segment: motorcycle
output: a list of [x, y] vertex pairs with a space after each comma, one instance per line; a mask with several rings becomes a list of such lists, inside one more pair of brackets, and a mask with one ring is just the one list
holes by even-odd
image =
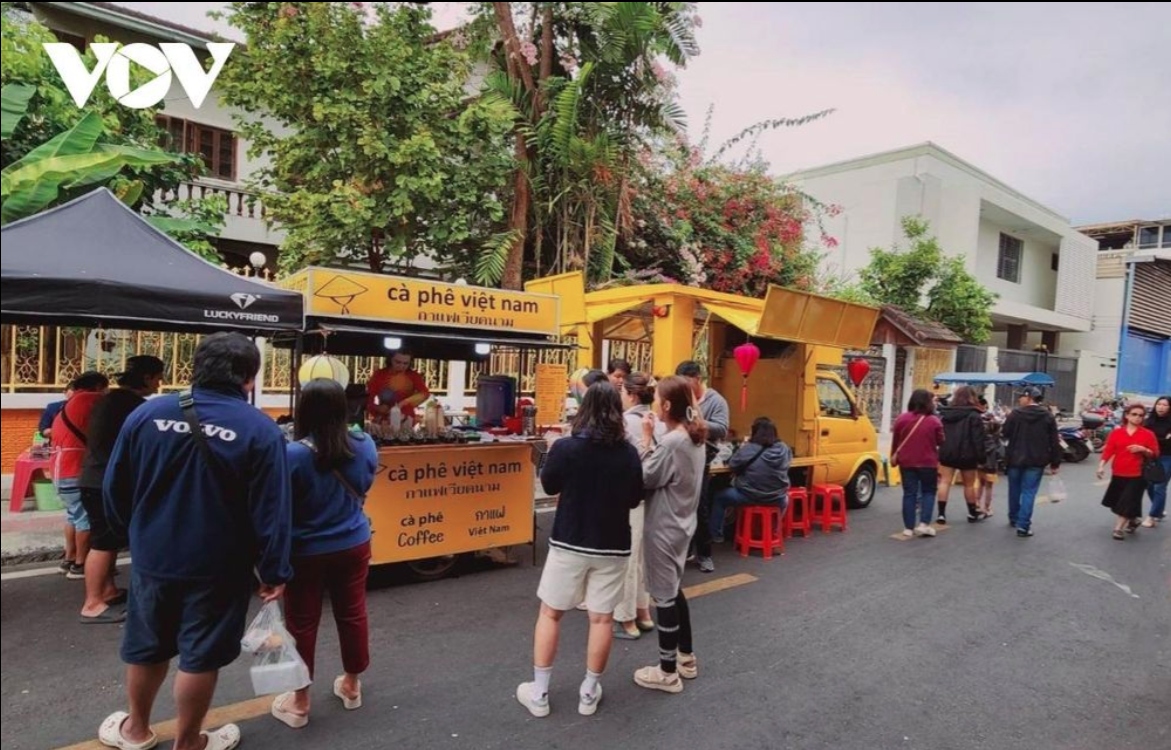
[[1091, 454], [1091, 449], [1083, 435], [1082, 428], [1070, 426], [1059, 428], [1059, 440], [1061, 445], [1063, 462], [1072, 463], [1080, 463], [1088, 458]]
[[1107, 438], [1116, 425], [1111, 417], [1106, 416], [1098, 412], [1088, 412], [1082, 414], [1082, 427], [1080, 431], [1082, 439], [1096, 453], [1101, 452]]

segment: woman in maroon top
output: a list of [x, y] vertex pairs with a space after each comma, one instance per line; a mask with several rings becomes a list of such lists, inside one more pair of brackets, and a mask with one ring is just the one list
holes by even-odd
[[1124, 530], [1134, 533], [1142, 513], [1142, 500], [1147, 484], [1142, 475], [1144, 461], [1159, 457], [1159, 446], [1155, 433], [1142, 426], [1147, 410], [1140, 404], [1133, 404], [1126, 409], [1125, 424], [1111, 432], [1105, 444], [1097, 471], [1099, 480], [1104, 476], [1107, 464], [1113, 461], [1112, 477], [1101, 504], [1111, 509], [1116, 516], [1113, 534], [1115, 540], [1124, 541]]
[[[935, 397], [929, 390], [915, 390], [910, 399], [907, 411], [898, 417], [893, 428], [891, 463], [899, 467], [903, 489], [903, 503], [904, 537], [916, 536], [935, 537], [935, 529], [930, 525], [934, 511], [939, 471], [939, 447], [944, 443], [944, 430], [942, 422], [935, 414]], [[920, 522], [916, 525], [916, 505]]]

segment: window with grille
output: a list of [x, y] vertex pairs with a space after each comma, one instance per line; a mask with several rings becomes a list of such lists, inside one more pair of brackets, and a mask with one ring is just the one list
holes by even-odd
[[212, 177], [232, 181], [236, 179], [237, 167], [235, 134], [230, 131], [160, 114], [156, 122], [166, 133], [162, 146], [172, 150], [200, 155]]
[[999, 248], [997, 268], [997, 274], [998, 278], [1014, 283], [1020, 283], [1020, 279], [1023, 251], [1023, 243], [1020, 239], [1001, 233], [999, 241]]
[[1154, 248], [1158, 247], [1159, 241], [1159, 226], [1149, 226], [1140, 228], [1139, 233], [1139, 248], [1143, 249]]

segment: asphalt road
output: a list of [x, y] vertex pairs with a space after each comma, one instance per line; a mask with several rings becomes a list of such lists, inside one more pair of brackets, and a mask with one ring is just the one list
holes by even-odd
[[[783, 558], [740, 558], [726, 548], [717, 552], [715, 575], [688, 571], [688, 585], [749, 573], [757, 580], [694, 598], [692, 606], [701, 674], [681, 695], [652, 694], [633, 685], [631, 672], [655, 659], [656, 641], [618, 642], [603, 683], [606, 695], [596, 717], [576, 714], [576, 691], [583, 670], [585, 617], [569, 614], [552, 685], [552, 716], [535, 720], [514, 701], [515, 685], [530, 677], [531, 634], [539, 569], [530, 566], [474, 572], [442, 582], [384, 587], [370, 594], [374, 664], [364, 679], [365, 708], [347, 714], [330, 695], [331, 678], [339, 668], [335, 636], [326, 629], [319, 650], [319, 679], [311, 724], [297, 733], [265, 715], [243, 721], [244, 747], [253, 749], [344, 748], [737, 748], [1117, 750], [1171, 747], [1171, 524], [1119, 543], [1110, 539], [1110, 520], [1088, 465], [1065, 468], [1071, 499], [1037, 507], [1034, 539], [1018, 539], [1006, 526], [1004, 486], [998, 487], [996, 516], [981, 524], [954, 523], [936, 538], [900, 542], [899, 489], [883, 489], [871, 509], [851, 513], [848, 533], [791, 540]], [[50, 576], [3, 582], [0, 745], [6, 750], [50, 750], [93, 739], [100, 720], [124, 704], [118, 627], [75, 625], [81, 585]], [[247, 716], [258, 714], [243, 660], [224, 671], [215, 703]], [[157, 708], [156, 722], [173, 717], [169, 696]]]

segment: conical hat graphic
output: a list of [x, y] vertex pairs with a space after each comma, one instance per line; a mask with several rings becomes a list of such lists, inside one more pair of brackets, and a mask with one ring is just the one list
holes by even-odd
[[317, 289], [314, 296], [331, 300], [340, 307], [340, 314], [345, 315], [350, 314], [349, 305], [355, 298], [367, 292], [367, 288], [348, 277], [339, 275], [334, 277]]

